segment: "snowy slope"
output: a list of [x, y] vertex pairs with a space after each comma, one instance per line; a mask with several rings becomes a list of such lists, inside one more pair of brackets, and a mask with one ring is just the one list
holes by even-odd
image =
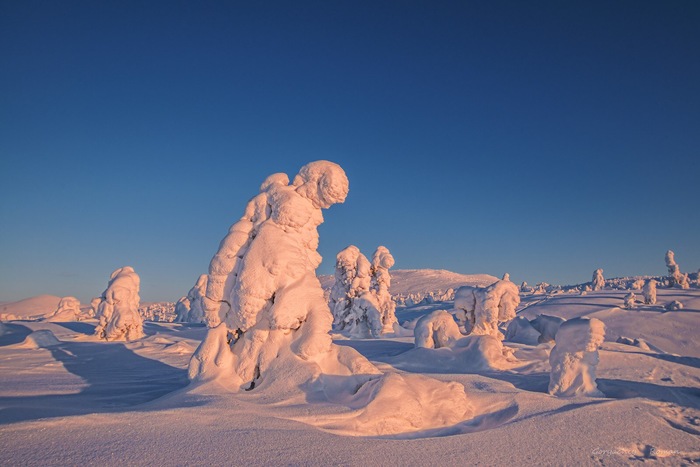
[[38, 296], [0, 305], [0, 320], [17, 319], [31, 319], [41, 317], [56, 310], [61, 299], [61, 297], [50, 295], [40, 295]]
[[[392, 295], [424, 294], [424, 293], [441, 291], [444, 292], [450, 289], [455, 289], [464, 285], [486, 286], [498, 280], [496, 277], [485, 274], [462, 274], [453, 272], [446, 270], [424, 269], [412, 269], [410, 270], [390, 270], [391, 278], [391, 284], [390, 291]], [[318, 276], [323, 288], [328, 289], [333, 286], [334, 278], [332, 275]]]

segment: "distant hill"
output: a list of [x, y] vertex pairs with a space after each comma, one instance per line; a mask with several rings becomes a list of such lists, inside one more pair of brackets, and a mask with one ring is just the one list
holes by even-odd
[[[390, 292], [394, 295], [423, 294], [440, 291], [446, 291], [451, 288], [455, 289], [463, 285], [488, 286], [499, 279], [495, 277], [487, 274], [461, 274], [446, 270], [424, 269], [412, 269], [408, 270], [390, 270], [392, 281]], [[334, 282], [334, 276], [330, 275], [319, 276], [321, 284], [324, 289], [330, 289]]]
[[14, 302], [0, 304], [0, 319], [24, 319], [41, 317], [56, 310], [61, 299], [61, 297], [50, 295], [41, 295]]

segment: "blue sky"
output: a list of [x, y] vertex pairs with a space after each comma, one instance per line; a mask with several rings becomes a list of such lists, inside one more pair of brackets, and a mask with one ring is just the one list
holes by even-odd
[[341, 164], [352, 184], [347, 203], [326, 210], [319, 251], [325, 259], [318, 273], [331, 273], [336, 252], [352, 243], [369, 255], [379, 243], [387, 246], [396, 257], [396, 268], [443, 268], [465, 273], [511, 274], [513, 281], [575, 283], [589, 280], [594, 268], [603, 267], [606, 276], [665, 273], [664, 252], [671, 247], [684, 272], [700, 268], [698, 194], [700, 170], [700, 6], [696, 1], [654, 2], [410, 2], [210, 2], [58, 2], [0, 2], [0, 300], [15, 300], [43, 293], [76, 296], [84, 301], [103, 292], [111, 270], [131, 264], [142, 277], [142, 300], [177, 300], [205, 271], [222, 238], [267, 174], [283, 171], [293, 176], [304, 163], [324, 158]]

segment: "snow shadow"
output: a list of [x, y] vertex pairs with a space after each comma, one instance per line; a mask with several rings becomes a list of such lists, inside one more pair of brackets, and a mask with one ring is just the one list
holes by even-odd
[[385, 339], [354, 339], [350, 340], [335, 340], [334, 344], [342, 346], [352, 347], [364, 356], [371, 361], [376, 361], [385, 362], [384, 359], [396, 356], [414, 348], [414, 344], [410, 343], [398, 342]]
[[[67, 371], [83, 379], [86, 385], [79, 393], [69, 394], [51, 394], [32, 396], [0, 397], [0, 424], [4, 424], [46, 418], [97, 413], [129, 411], [140, 405], [182, 388], [188, 384], [186, 370], [173, 367], [158, 361], [140, 356], [120, 343], [64, 343], [46, 349], [51, 352], [54, 359], [62, 364]], [[54, 390], [49, 383], [46, 388], [47, 392]]]
[[52, 323], [55, 324], [77, 333], [88, 335], [94, 335], [96, 326], [92, 324], [81, 322], [56, 322]]
[[28, 335], [33, 332], [30, 328], [18, 324], [0, 323], [0, 347], [3, 346], [18, 344], [24, 341]]
[[700, 408], [700, 388], [696, 387], [666, 386], [651, 383], [625, 380], [598, 378], [596, 381], [599, 389], [609, 398], [619, 399], [640, 398], [644, 398], [656, 401], [674, 403], [685, 407]]

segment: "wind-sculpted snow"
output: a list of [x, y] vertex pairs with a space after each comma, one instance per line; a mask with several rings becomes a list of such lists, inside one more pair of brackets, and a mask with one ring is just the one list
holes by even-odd
[[[281, 173], [268, 178], [261, 188], [261, 193], [250, 201], [245, 216], [232, 227], [212, 260], [204, 304], [208, 320], [213, 327], [195, 353], [189, 365], [189, 377], [195, 384], [214, 383], [234, 391], [247, 390], [283, 398], [304, 390], [333, 402], [341, 402], [354, 410], [336, 430], [346, 429], [356, 434], [390, 434], [436, 427], [456, 422], [470, 416], [470, 405], [463, 387], [419, 377], [420, 384], [415, 383], [416, 378], [397, 375], [384, 376], [372, 363], [352, 348], [333, 345], [330, 335], [332, 316], [315, 272], [320, 262], [317, 227], [323, 222], [322, 209], [344, 201], [350, 187], [344, 172], [337, 164], [319, 160], [303, 167], [291, 185], [286, 184], [287, 177]], [[383, 252], [378, 257], [377, 268], [388, 269], [390, 261]], [[388, 290], [388, 279], [382, 274], [376, 283], [379, 290]], [[387, 414], [392, 414], [388, 422], [381, 422]]]
[[575, 318], [565, 322], [560, 326], [556, 336], [556, 344], [550, 354], [550, 359], [551, 370], [549, 388], [549, 393], [560, 397], [585, 396], [603, 396], [596, 386], [596, 369], [599, 362], [598, 348], [603, 344], [605, 333], [605, 325], [598, 319]]
[[143, 337], [143, 322], [138, 310], [140, 299], [139, 295], [140, 279], [132, 267], [127, 266], [116, 270], [111, 274], [107, 289], [103, 292], [96, 317], [100, 320], [95, 332], [98, 337], [109, 341], [118, 340], [134, 340]]
[[77, 298], [68, 296], [70, 297], [63, 297], [54, 313], [47, 318], [48, 321], [57, 322], [67, 322], [80, 320], [83, 316], [80, 307], [80, 302]]
[[420, 318], [416, 324], [414, 331], [415, 343], [415, 347], [432, 348], [450, 347], [459, 339], [463, 337], [456, 322], [451, 314], [444, 310], [437, 310]]
[[490, 335], [503, 340], [504, 336], [498, 329], [499, 322], [508, 322], [515, 317], [515, 311], [520, 302], [518, 286], [508, 280], [500, 280], [485, 288], [466, 286], [456, 290], [454, 305], [456, 309], [464, 310], [467, 315], [466, 327], [471, 327], [467, 330], [470, 334], [479, 335]]

